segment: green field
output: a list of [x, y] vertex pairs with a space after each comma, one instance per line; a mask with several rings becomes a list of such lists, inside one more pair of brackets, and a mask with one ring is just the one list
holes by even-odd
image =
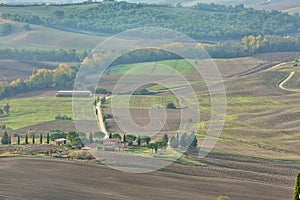
[[[129, 104], [129, 108], [136, 109], [149, 109], [153, 107], [157, 107], [166, 108], [166, 107], [169, 102], [173, 102], [176, 107], [179, 108], [180, 106], [178, 101], [175, 97], [171, 96], [154, 96], [138, 95], [134, 95], [130, 97]], [[111, 103], [113, 102], [113, 108], [128, 108], [127, 104], [124, 100], [124, 98], [128, 98], [130, 96], [126, 95], [116, 95], [118, 96], [113, 96], [112, 99], [109, 99], [106, 105], [107, 107], [111, 107]]]
[[6, 100], [1, 100], [0, 105], [2, 108], [8, 101], [10, 106], [10, 114], [8, 117], [0, 119], [0, 124], [5, 124], [9, 127], [13, 129], [18, 129], [24, 127], [41, 123], [49, 121], [55, 120], [55, 116], [59, 115], [66, 115], [72, 117], [72, 98], [60, 98], [50, 97], [44, 98], [17, 98]]
[[[10, 106], [10, 113], [8, 117], [4, 117], [0, 118], [0, 124], [4, 124], [11, 128], [15, 130], [25, 127], [55, 120], [55, 117], [59, 115], [64, 116], [65, 115], [74, 119], [72, 111], [72, 98], [68, 97], [61, 98], [53, 97], [32, 97], [28, 98], [19, 98], [7, 99], [0, 101], [0, 108], [7, 104], [8, 102]], [[93, 107], [92, 100], [89, 105], [85, 99], [84, 102], [85, 105], [81, 107], [80, 114], [76, 115], [78, 117], [74, 120], [95, 120], [93, 111]]]
[[107, 74], [127, 74], [138, 75], [142, 74], [161, 75], [172, 75], [181, 74], [186, 75], [192, 73], [194, 70], [194, 66], [186, 60], [184, 59], [180, 59], [182, 60], [168, 60], [156, 62], [134, 63], [136, 64], [125, 64], [113, 66], [108, 69]]

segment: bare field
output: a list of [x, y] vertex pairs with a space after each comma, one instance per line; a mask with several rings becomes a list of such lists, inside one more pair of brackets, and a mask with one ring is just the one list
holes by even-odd
[[[269, 184], [262, 181], [252, 181], [215, 177], [206, 177], [182, 175], [163, 172], [155, 172], [144, 174], [130, 174], [116, 171], [100, 165], [94, 165], [69, 161], [32, 159], [28, 158], [2, 158], [0, 164], [1, 183], [0, 198], [17, 200], [22, 199], [28, 199], [32, 200], [39, 199], [49, 200], [56, 199], [99, 199], [103, 200], [114, 199], [114, 200], [129, 199], [135, 200], [144, 199], [162, 200], [169, 199], [179, 200], [186, 199], [191, 200], [196, 199], [214, 200], [220, 195], [227, 195], [233, 199], [253, 200], [290, 199], [293, 191], [290, 186], [284, 185]], [[176, 165], [168, 167], [180, 170], [181, 166], [176, 167]], [[195, 171], [184, 166], [184, 170], [189, 171]], [[272, 191], [272, 196], [265, 192]], [[211, 170], [216, 175], [217, 171]], [[201, 168], [196, 169], [201, 172]], [[208, 171], [203, 168], [203, 172]]]
[[33, 61], [27, 61], [7, 60], [0, 60], [0, 82], [10, 82], [14, 80], [19, 78], [23, 80], [27, 79], [32, 73], [33, 68], [40, 68], [53, 69], [57, 67], [58, 63], [43, 62]]

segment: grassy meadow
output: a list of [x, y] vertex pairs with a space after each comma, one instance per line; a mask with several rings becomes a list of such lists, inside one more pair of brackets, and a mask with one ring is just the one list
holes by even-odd
[[186, 60], [182, 59], [178, 60], [169, 60], [154, 62], [149, 62], [130, 64], [125, 64], [113, 66], [109, 68], [106, 74], [111, 75], [121, 75], [125, 74], [136, 75], [144, 74], [157, 75], [174, 75], [181, 74], [186, 75], [192, 73], [194, 70], [194, 66]]
[[[156, 107], [166, 108], [166, 107], [169, 102], [173, 102], [175, 106], [175, 107], [179, 108], [180, 106], [178, 101], [175, 97], [171, 96], [155, 96], [137, 95], [133, 95], [130, 97], [129, 104], [129, 108], [134, 109], [150, 109], [153, 107], [158, 106]], [[128, 98], [130, 96], [126, 95], [117, 95], [109, 99], [106, 105], [107, 107], [111, 107], [113, 101], [113, 108], [128, 108], [127, 103], [123, 101], [124, 98]]]
[[0, 121], [1, 124], [5, 124], [9, 127], [13, 129], [18, 129], [24, 127], [41, 123], [55, 120], [55, 117], [59, 115], [64, 116], [62, 115], [67, 115], [68, 117], [72, 117], [72, 99], [70, 98], [41, 97], [37, 97], [33, 98], [15, 98], [7, 100], [1, 100], [0, 105], [2, 108], [8, 101], [10, 106], [10, 115], [7, 117], [1, 118]]

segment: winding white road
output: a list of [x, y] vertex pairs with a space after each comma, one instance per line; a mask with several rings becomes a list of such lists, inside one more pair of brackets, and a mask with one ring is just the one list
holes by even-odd
[[294, 91], [290, 89], [284, 87], [284, 84], [290, 80], [295, 74], [294, 70], [293, 72], [290, 73], [288, 77], [281, 82], [278, 86], [280, 89], [290, 91]]
[[98, 101], [100, 102], [96, 104], [97, 114], [99, 115], [97, 115], [100, 127], [100, 129], [104, 134], [105, 132], [106, 136], [105, 138], [108, 138], [109, 136], [109, 134], [105, 127], [104, 120], [103, 122], [103, 117], [101, 107], [101, 101]]

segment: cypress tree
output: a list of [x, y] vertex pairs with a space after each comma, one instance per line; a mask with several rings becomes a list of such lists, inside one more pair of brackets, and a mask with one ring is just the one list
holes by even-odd
[[112, 133], [110, 133], [109, 136], [110, 140], [112, 137]]
[[191, 147], [197, 147], [198, 145], [197, 137], [195, 135], [193, 139], [193, 140], [190, 146]]
[[32, 144], [35, 144], [35, 134], [33, 134], [32, 137]]
[[295, 187], [294, 194], [294, 200], [300, 200], [299, 196], [300, 194], [300, 172], [297, 174]]
[[9, 134], [8, 140], [8, 144], [11, 144], [11, 140], [12, 142], [11, 138], [11, 134]]
[[25, 138], [25, 144], [28, 144], [28, 135], [26, 133]]
[[9, 137], [6, 131], [5, 131], [2, 137], [1, 142], [3, 145], [8, 144], [9, 144]]
[[137, 139], [138, 146], [141, 146], [141, 139], [139, 135]]
[[92, 144], [93, 142], [93, 136], [92, 132], [90, 132], [89, 137], [89, 143]]
[[17, 144], [20, 145], [20, 135], [18, 135], [17, 138]]
[[50, 144], [50, 135], [51, 134], [47, 133], [47, 144]]
[[169, 142], [169, 138], [167, 132], [165, 135], [164, 133], [163, 139], [167, 144]]
[[41, 132], [40, 137], [40, 144], [44, 143], [43, 142], [43, 137]]
[[127, 142], [126, 139], [126, 135], [124, 133], [123, 138], [123, 142], [126, 143]]

